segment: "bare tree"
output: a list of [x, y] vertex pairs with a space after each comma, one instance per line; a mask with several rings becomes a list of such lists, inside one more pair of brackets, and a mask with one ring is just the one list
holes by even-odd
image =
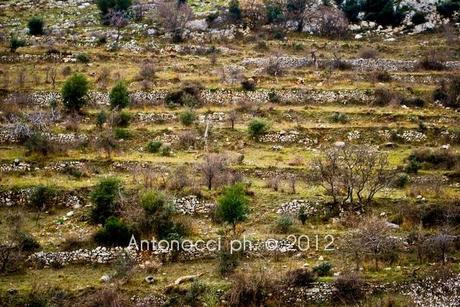
[[112, 134], [112, 130], [110, 128], [109, 130], [102, 133], [99, 136], [96, 141], [96, 146], [101, 149], [104, 150], [108, 159], [111, 160], [113, 151], [118, 147], [117, 141], [115, 139]]
[[355, 262], [357, 271], [359, 270], [359, 266], [362, 260], [366, 257], [371, 257], [374, 261], [375, 268], [378, 269], [378, 261], [387, 258], [391, 255], [394, 255], [399, 249], [400, 245], [396, 238], [391, 236], [391, 229], [385, 220], [375, 217], [370, 217], [361, 222], [357, 229], [347, 234], [341, 243], [341, 251]]
[[347, 203], [359, 205], [359, 211], [371, 203], [376, 193], [390, 184], [395, 174], [393, 170], [388, 170], [388, 162], [387, 155], [372, 148], [367, 146], [355, 146], [349, 145], [347, 146], [335, 147], [327, 150], [322, 157], [314, 161], [314, 166], [321, 184], [332, 197], [334, 203], [339, 203], [343, 206]]
[[219, 178], [226, 173], [227, 167], [227, 158], [225, 155], [217, 154], [207, 154], [203, 159], [203, 161], [199, 164], [197, 168], [202, 174], [205, 182], [210, 191], [214, 185]]
[[332, 38], [338, 38], [342, 37], [347, 33], [348, 29], [348, 21], [344, 13], [339, 9], [330, 6], [322, 5], [317, 8], [318, 9], [310, 10], [304, 14], [305, 18], [309, 25], [316, 25], [311, 30], [315, 32], [319, 35]]
[[107, 18], [109, 22], [110, 26], [114, 27], [118, 30], [117, 31], [116, 43], [118, 43], [121, 35], [121, 29], [127, 26], [128, 24], [128, 18], [126, 12], [122, 11], [110, 10], [108, 14], [107, 13]]
[[229, 122], [230, 121], [232, 131], [234, 129], [235, 123], [237, 119], [237, 112], [235, 110], [231, 110], [233, 111], [229, 112], [228, 117]]
[[193, 15], [193, 11], [189, 5], [186, 2], [182, 1], [163, 0], [158, 3], [156, 17], [161, 25], [167, 33], [172, 34], [173, 41], [178, 42], [183, 41], [183, 32], [188, 21], [192, 19]]

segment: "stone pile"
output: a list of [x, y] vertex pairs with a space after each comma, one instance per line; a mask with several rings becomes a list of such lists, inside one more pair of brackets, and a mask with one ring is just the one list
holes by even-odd
[[317, 215], [318, 214], [324, 210], [323, 206], [317, 201], [315, 202], [307, 200], [303, 200], [295, 199], [293, 200], [288, 202], [281, 205], [279, 209], [277, 211], [278, 214], [283, 215], [291, 215], [295, 216], [298, 214], [301, 207], [304, 207], [307, 214], [309, 216]]
[[282, 131], [278, 132], [268, 133], [264, 135], [260, 138], [260, 141], [270, 143], [294, 143], [298, 141], [299, 139], [300, 134], [298, 131], [292, 130], [290, 131]]
[[[356, 59], [344, 59], [340, 62], [350, 65], [351, 70], [360, 71], [413, 71], [417, 70], [418, 61], [412, 60], [408, 61], [404, 60], [376, 59], [365, 59], [360, 58]], [[304, 57], [285, 56], [287, 57], [280, 57], [276, 58], [276, 62], [281, 66], [279, 67], [286, 69], [309, 66], [313, 66], [314, 62], [312, 59]], [[243, 60], [241, 64], [244, 66], [254, 66], [264, 68], [274, 59], [265, 57], [263, 58], [247, 58]], [[445, 65], [447, 69], [456, 70], [460, 69], [460, 61], [446, 61]], [[319, 67], [333, 65], [334, 60], [326, 59], [318, 59], [317, 63]]]
[[[26, 206], [29, 204], [32, 193], [34, 188], [22, 188], [20, 189], [16, 189], [0, 190], [0, 207], [22, 206]], [[82, 200], [75, 191], [59, 191], [52, 201], [53, 206], [59, 206], [73, 208], [80, 208], [82, 205]]]
[[191, 215], [196, 214], [208, 214], [212, 211], [216, 204], [206, 202], [202, 200], [198, 199], [198, 197], [194, 195], [190, 195], [184, 197], [178, 198], [173, 201], [175, 207], [177, 211], [183, 214]]
[[137, 252], [133, 249], [118, 247], [110, 248], [102, 247], [98, 247], [92, 250], [82, 249], [73, 251], [61, 252], [47, 252], [41, 251], [33, 254], [28, 258], [28, 262], [42, 267], [65, 266], [71, 264], [83, 264], [92, 263], [105, 264], [110, 263], [126, 253], [134, 258], [137, 257]]
[[[365, 104], [373, 101], [374, 97], [373, 92], [368, 90], [351, 89], [341, 90], [316, 90], [312, 89], [308, 90], [272, 90], [262, 89], [254, 91], [224, 90], [203, 90], [201, 93], [201, 99], [203, 104], [231, 105], [240, 102], [263, 103], [269, 102], [271, 95], [276, 94], [282, 103], [302, 103], [306, 104], [313, 103], [317, 104], [338, 102], [342, 104], [353, 103]], [[152, 105], [162, 105], [167, 92], [161, 91], [143, 92], [137, 92], [131, 93], [131, 100], [134, 104], [139, 103], [144, 103]], [[36, 92], [32, 94], [31, 101], [37, 105], [47, 105], [54, 100], [60, 100], [60, 94], [51, 92]], [[109, 105], [109, 100], [108, 93], [96, 92], [89, 93], [89, 103], [95, 105]], [[7, 97], [7, 101], [13, 99], [13, 94]]]

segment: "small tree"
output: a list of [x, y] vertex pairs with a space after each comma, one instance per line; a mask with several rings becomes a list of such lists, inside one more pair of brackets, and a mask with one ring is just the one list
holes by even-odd
[[254, 118], [256, 119], [251, 120], [248, 125], [248, 131], [251, 137], [255, 138], [258, 141], [261, 135], [262, 136], [263, 135], [268, 131], [269, 127], [268, 123], [264, 120], [259, 118]]
[[114, 109], [122, 109], [128, 106], [129, 102], [129, 93], [126, 85], [124, 81], [119, 81], [113, 88], [110, 93], [109, 97], [111, 106]]
[[161, 25], [167, 33], [171, 34], [173, 42], [179, 42], [183, 40], [183, 33], [187, 22], [191, 20], [193, 16], [193, 11], [189, 5], [184, 1], [179, 1], [163, 0], [158, 3], [157, 10], [157, 18]]
[[97, 2], [96, 3], [101, 13], [101, 17], [105, 22], [107, 14], [111, 11], [109, 10], [122, 11], [124, 12], [128, 10], [132, 3], [132, 0], [97, 0]]
[[99, 184], [94, 187], [90, 195], [90, 198], [94, 205], [94, 206], [91, 212], [91, 220], [95, 223], [99, 223], [104, 224], [109, 217], [118, 215], [119, 200], [120, 200], [122, 186], [120, 180], [116, 178], [105, 178], [100, 181]]
[[86, 104], [89, 88], [89, 83], [87, 79], [84, 75], [80, 74], [74, 74], [65, 82], [61, 92], [64, 106], [68, 111], [72, 111], [79, 112], [82, 107]]
[[303, 226], [304, 225], [308, 218], [308, 212], [307, 214], [305, 206], [301, 206], [298, 213], [298, 218], [300, 222], [301, 222]]
[[188, 126], [192, 125], [196, 118], [196, 114], [192, 111], [190, 110], [188, 110], [183, 112], [179, 114], [180, 121], [184, 126]]
[[242, 13], [239, 1], [237, 0], [231, 0], [228, 6], [229, 18], [231, 22], [238, 23], [242, 21]]
[[202, 174], [209, 190], [211, 190], [216, 181], [219, 177], [225, 173], [227, 166], [227, 160], [226, 156], [217, 154], [208, 154], [203, 158], [203, 162], [198, 165], [198, 169]]
[[248, 206], [249, 204], [249, 200], [245, 194], [244, 187], [242, 183], [238, 183], [233, 185], [226, 188], [221, 196], [218, 201], [218, 205], [216, 211], [216, 216], [225, 222], [229, 223], [232, 226], [234, 234], [236, 231], [236, 225], [240, 222], [244, 221], [247, 217], [249, 210]]
[[37, 210], [37, 222], [39, 217], [40, 213], [46, 210], [48, 205], [49, 205], [56, 194], [56, 190], [52, 187], [50, 187], [43, 185], [39, 185], [34, 188], [30, 197], [30, 203], [31, 207]]
[[44, 22], [42, 18], [38, 17], [32, 17], [28, 22], [28, 24], [29, 34], [35, 36], [39, 36], [44, 34]]
[[124, 247], [128, 246], [131, 237], [131, 233], [128, 226], [116, 217], [112, 216], [105, 221], [103, 228], [97, 231], [94, 238], [96, 242], [101, 245], [110, 246], [120, 246]]
[[14, 36], [13, 35], [10, 39], [9, 48], [11, 53], [15, 53], [18, 48], [26, 46], [25, 45], [25, 41], [18, 38]]

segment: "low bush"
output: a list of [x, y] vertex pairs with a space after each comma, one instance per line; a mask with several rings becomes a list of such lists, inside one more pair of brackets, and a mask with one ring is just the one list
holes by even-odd
[[162, 145], [159, 150], [160, 154], [163, 156], [171, 156], [172, 152], [171, 146], [168, 144], [162, 144]]
[[333, 298], [334, 300], [343, 304], [355, 304], [359, 302], [364, 297], [365, 293], [363, 289], [365, 285], [363, 281], [360, 276], [355, 273], [346, 273], [341, 275], [334, 281], [333, 286], [334, 284]]
[[398, 94], [387, 89], [383, 88], [377, 88], [374, 93], [374, 97], [375, 97], [374, 103], [378, 106], [385, 106], [390, 104], [391, 103], [397, 103], [399, 104], [400, 99]]
[[112, 89], [109, 96], [110, 104], [112, 108], [113, 109], [117, 109], [121, 110], [129, 105], [129, 92], [127, 86], [124, 81], [119, 81]]
[[96, 116], [96, 126], [100, 129], [102, 129], [103, 125], [106, 123], [107, 119], [107, 114], [106, 112], [102, 110]]
[[331, 121], [337, 123], [347, 123], [349, 120], [348, 116], [346, 114], [338, 112], [334, 112], [331, 117]]
[[122, 185], [120, 180], [116, 178], [107, 178], [101, 180], [93, 189], [90, 195], [90, 198], [94, 206], [91, 211], [91, 220], [95, 223], [99, 223], [104, 224], [107, 219], [112, 216], [117, 216], [119, 207], [119, 198], [121, 194]]
[[[404, 172], [402, 172], [397, 174], [394, 180], [394, 182], [393, 186], [394, 186], [398, 188], [404, 188], [408, 183], [410, 178], [408, 174]], [[417, 170], [418, 172], [418, 169]]]
[[269, 129], [269, 125], [265, 120], [258, 118], [254, 118], [254, 119], [250, 121], [248, 125], [248, 129], [249, 135], [257, 140], [263, 135], [267, 133]]
[[29, 154], [33, 153], [40, 154], [44, 156], [48, 156], [47, 155], [56, 151], [56, 148], [47, 135], [41, 132], [34, 132], [26, 139], [25, 143], [24, 143], [27, 149]]
[[222, 250], [219, 254], [219, 256], [218, 271], [221, 276], [225, 276], [231, 273], [233, 273], [239, 264], [239, 256], [236, 252], [231, 253], [230, 251]]
[[412, 98], [403, 98], [400, 103], [401, 105], [405, 105], [409, 107], [417, 107], [421, 108], [425, 106], [426, 104], [426, 103], [423, 99], [416, 97]]
[[246, 79], [242, 81], [241, 82], [241, 86], [243, 90], [250, 91], [254, 91], [256, 88], [256, 82], [252, 79]]
[[360, 49], [359, 54], [358, 53], [359, 58], [368, 59], [376, 59], [378, 56], [378, 52], [376, 49], [369, 47], [362, 47], [364, 48]]
[[419, 149], [414, 151], [413, 151], [409, 157], [409, 160], [414, 160], [420, 163], [427, 163], [431, 165], [436, 168], [442, 168], [451, 169], [457, 164], [458, 160], [458, 156], [452, 153], [451, 151], [442, 149]]
[[293, 221], [291, 217], [286, 215], [283, 215], [279, 217], [276, 223], [276, 230], [282, 233], [289, 233], [292, 227], [293, 223]]
[[42, 18], [38, 17], [32, 17], [28, 22], [27, 26], [29, 31], [29, 34], [35, 36], [39, 36], [44, 34], [44, 22]]
[[29, 203], [30, 201], [30, 206], [35, 210], [41, 211], [45, 211], [48, 206], [52, 203], [52, 201], [57, 194], [57, 192], [55, 188], [50, 186], [41, 185], [37, 185], [39, 186], [34, 187], [30, 196]]
[[116, 217], [111, 216], [107, 219], [104, 224], [103, 228], [99, 229], [96, 233], [94, 237], [95, 243], [106, 246], [115, 246], [128, 247], [131, 237], [131, 232], [128, 226], [124, 224], [121, 220]]
[[147, 151], [151, 153], [157, 153], [159, 152], [161, 147], [164, 144], [160, 141], [152, 141], [148, 143], [147, 147]]
[[117, 127], [124, 128], [128, 127], [130, 123], [131, 117], [130, 113], [126, 112], [127, 111], [123, 111], [118, 113], [114, 116], [114, 125]]
[[27, 44], [26, 43], [25, 41], [14, 36], [13, 36], [10, 38], [9, 45], [10, 52], [15, 53], [18, 48], [23, 47]]
[[120, 139], [126, 140], [131, 138], [132, 135], [131, 135], [130, 131], [124, 128], [115, 128], [114, 130], [114, 134], [115, 138]]
[[179, 115], [179, 118], [182, 125], [187, 126], [188, 126], [192, 125], [196, 118], [196, 114], [192, 110], [188, 110], [183, 112], [182, 111]]
[[313, 268], [313, 272], [317, 274], [318, 276], [322, 277], [331, 275], [332, 264], [328, 262], [323, 262]]
[[261, 273], [258, 273], [249, 275], [240, 274], [236, 275], [233, 281], [231, 290], [228, 295], [228, 301], [230, 306], [265, 306], [265, 303], [268, 297], [268, 294], [272, 292], [274, 288], [274, 284], [273, 280], [269, 279], [265, 274]]
[[386, 71], [379, 71], [374, 73], [374, 77], [377, 82], [390, 82], [392, 81], [392, 77], [390, 73]]
[[285, 281], [289, 286], [298, 287], [307, 287], [311, 286], [313, 282], [315, 282], [316, 278], [315, 274], [311, 271], [305, 268], [301, 268], [301, 269], [292, 270], [287, 272]]
[[79, 53], [76, 57], [77, 62], [86, 64], [90, 62], [91, 60], [90, 56], [88, 54], [84, 53]]
[[185, 83], [179, 90], [175, 90], [168, 93], [165, 98], [165, 104], [169, 107], [179, 107], [183, 106], [191, 108], [199, 106], [201, 103], [201, 95], [202, 85], [197, 83]]

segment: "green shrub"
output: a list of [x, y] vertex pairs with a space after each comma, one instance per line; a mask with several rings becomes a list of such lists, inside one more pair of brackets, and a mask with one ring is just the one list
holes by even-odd
[[37, 153], [46, 156], [54, 151], [54, 147], [50, 140], [48, 136], [43, 133], [39, 132], [34, 132], [26, 139], [25, 144], [26, 147], [29, 153]]
[[179, 117], [180, 121], [184, 126], [188, 126], [192, 125], [196, 118], [196, 114], [193, 111], [189, 110], [181, 113], [180, 113]]
[[100, 129], [102, 129], [103, 125], [106, 123], [107, 119], [107, 113], [103, 110], [99, 112], [96, 117], [96, 126]]
[[283, 215], [279, 217], [276, 223], [276, 230], [282, 233], [289, 233], [292, 227], [293, 223], [293, 221], [291, 217], [286, 215]]
[[283, 17], [283, 8], [280, 2], [274, 1], [266, 1], [265, 5], [267, 21], [269, 23], [275, 23], [281, 21]]
[[252, 79], [246, 79], [241, 82], [242, 89], [246, 90], [247, 91], [254, 91], [256, 87], [256, 82]]
[[233, 273], [239, 264], [239, 255], [236, 253], [231, 253], [230, 251], [222, 250], [219, 254], [219, 258], [218, 271], [221, 276], [225, 276], [231, 273]]
[[114, 131], [115, 138], [120, 139], [125, 139], [123, 140], [130, 139], [131, 137], [131, 132], [130, 134], [129, 130], [122, 128], [115, 128]]
[[414, 160], [419, 163], [427, 163], [431, 164], [434, 168], [442, 168], [451, 169], [455, 166], [459, 159], [456, 155], [451, 152], [447, 150], [420, 149], [412, 152], [412, 153], [409, 157], [410, 161]]
[[28, 22], [28, 24], [27, 25], [29, 30], [29, 34], [35, 36], [39, 36], [44, 34], [44, 22], [42, 18], [38, 17], [32, 17]]
[[269, 129], [269, 125], [265, 120], [258, 118], [254, 118], [254, 119], [250, 121], [248, 125], [248, 129], [249, 135], [257, 140], [263, 135], [267, 133]]
[[405, 171], [410, 174], [412, 174], [410, 173], [416, 174], [421, 167], [420, 163], [415, 157], [411, 156], [410, 156], [408, 160], [408, 162], [406, 166]]
[[158, 153], [160, 149], [163, 144], [161, 141], [152, 141], [148, 143], [147, 147], [147, 151], [151, 153]]
[[[395, 179], [395, 184], [394, 182], [395, 187], [402, 188], [404, 188], [408, 183], [410, 178], [408, 174], [403, 172], [402, 173], [398, 173]], [[418, 169], [417, 170], [418, 172]]]
[[326, 276], [330, 276], [331, 271], [332, 267], [331, 263], [327, 262], [323, 262], [313, 268], [313, 272], [317, 274], [317, 275], [321, 277]]
[[170, 145], [168, 144], [162, 144], [160, 148], [160, 154], [163, 156], [170, 156], [172, 154], [172, 150]]
[[113, 88], [110, 93], [109, 97], [110, 101], [110, 104], [112, 108], [113, 109], [117, 108], [118, 109], [122, 109], [128, 106], [129, 102], [129, 93], [126, 85], [123, 81], [119, 81]]
[[21, 251], [26, 252], [33, 252], [39, 249], [40, 248], [40, 244], [38, 242], [31, 234], [22, 232], [19, 235], [19, 244]]
[[123, 111], [121, 112], [120, 112], [115, 116], [114, 121], [115, 126], [124, 128], [128, 127], [130, 123], [131, 117], [130, 113]]
[[131, 5], [132, 4], [132, 0], [97, 0], [96, 4], [101, 13], [101, 17], [104, 18], [106, 17], [110, 10], [119, 11], [127, 11]]
[[90, 198], [94, 205], [94, 206], [91, 212], [91, 218], [92, 222], [97, 223], [103, 224], [110, 216], [118, 216], [119, 198], [122, 188], [120, 179], [114, 178], [105, 178], [100, 181], [99, 184], [94, 187], [90, 195]]
[[218, 200], [218, 205], [216, 209], [216, 217], [232, 226], [235, 233], [237, 223], [246, 220], [249, 209], [248, 207], [249, 201], [245, 194], [244, 187], [242, 183], [237, 183], [226, 188], [221, 196]]
[[25, 41], [18, 38], [14, 36], [13, 35], [10, 39], [9, 46], [11, 52], [14, 53], [18, 48], [23, 47], [26, 45]]
[[299, 210], [298, 215], [297, 214], [299, 221], [303, 224], [301, 225], [305, 225], [306, 222], [308, 218], [308, 212], [307, 214], [305, 206], [301, 206]]
[[94, 237], [96, 243], [106, 246], [117, 246], [128, 247], [131, 237], [131, 232], [128, 226], [116, 217], [112, 216], [105, 221], [103, 228], [98, 230]]
[[80, 74], [74, 74], [65, 82], [63, 87], [61, 91], [64, 107], [69, 111], [79, 111], [86, 104], [89, 88], [89, 83], [87, 79], [84, 75]]
[[338, 123], [347, 123], [349, 120], [348, 116], [346, 114], [338, 112], [334, 112], [331, 117], [331, 121]]
[[438, 13], [442, 16], [446, 18], [451, 18], [453, 17], [455, 13], [460, 11], [460, 1], [458, 0], [445, 0], [443, 1], [439, 1], [436, 8], [437, 8]]
[[153, 233], [157, 239], [175, 239], [179, 240], [187, 234], [187, 230], [182, 224], [174, 222], [172, 218], [174, 213], [174, 207], [168, 198], [160, 192], [148, 192], [141, 197], [141, 205], [144, 210], [144, 217], [140, 224], [141, 232], [149, 234], [149, 233]]
[[425, 23], [427, 21], [426, 16], [423, 12], [414, 12], [416, 13], [412, 16], [411, 20], [414, 25], [417, 25]]
[[230, 18], [232, 22], [238, 23], [242, 21], [242, 12], [240, 6], [240, 4], [238, 0], [231, 0], [229, 3], [228, 7], [229, 17]]
[[175, 90], [168, 93], [165, 98], [165, 104], [169, 107], [178, 107], [185, 106], [191, 108], [199, 106], [201, 102], [200, 94], [202, 89], [202, 85], [195, 83], [187, 83], [182, 85], [182, 86], [179, 90]]
[[76, 57], [77, 62], [86, 64], [90, 62], [91, 60], [89, 55], [85, 53], [79, 53]]
[[47, 207], [52, 202], [53, 198], [57, 195], [57, 191], [54, 187], [42, 185], [37, 185], [39, 186], [34, 187], [30, 196], [30, 206], [36, 210], [40, 211], [44, 211]]

